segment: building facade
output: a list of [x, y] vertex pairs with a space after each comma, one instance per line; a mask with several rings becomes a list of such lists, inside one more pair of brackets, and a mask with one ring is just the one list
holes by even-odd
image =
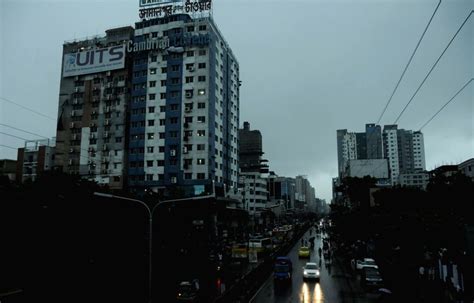
[[130, 98], [130, 74], [131, 54], [125, 51], [126, 42], [133, 38], [133, 27], [121, 27], [107, 30], [105, 36], [99, 36], [76, 41], [65, 42], [63, 46], [63, 61], [60, 85], [55, 164], [56, 168], [64, 172], [81, 176], [116, 189], [123, 188], [127, 165], [126, 148], [128, 137], [127, 133], [128, 105]]
[[[128, 165], [129, 187], [137, 189], [148, 188], [157, 191], [168, 186], [177, 186], [195, 188], [211, 184], [217, 186], [236, 187], [238, 180], [238, 167], [239, 85], [239, 65], [229, 46], [211, 18], [193, 19], [188, 15], [180, 14], [167, 17], [137, 22], [134, 34], [134, 46], [139, 50], [134, 52], [132, 76], [132, 87]], [[151, 44], [160, 46], [150, 49], [146, 46]]]
[[30, 141], [26, 141], [24, 147], [18, 149], [16, 176], [17, 182], [22, 183], [26, 181], [34, 181], [44, 172], [53, 169], [55, 156], [55, 138], [50, 139], [36, 140]]
[[424, 171], [418, 171], [420, 172], [402, 173], [399, 176], [399, 182], [398, 182], [401, 186], [414, 187], [425, 190], [428, 184], [430, 179], [430, 175], [428, 172]]

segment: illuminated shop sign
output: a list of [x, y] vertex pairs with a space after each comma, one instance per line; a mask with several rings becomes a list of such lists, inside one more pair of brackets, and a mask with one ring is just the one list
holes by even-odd
[[96, 49], [97, 48], [74, 53], [68, 53], [63, 56], [63, 77], [65, 77], [95, 73], [124, 68], [125, 64], [125, 45], [121, 45], [105, 48]]

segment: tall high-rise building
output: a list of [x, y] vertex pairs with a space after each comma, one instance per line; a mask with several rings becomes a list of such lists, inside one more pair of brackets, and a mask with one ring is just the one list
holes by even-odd
[[400, 174], [409, 174], [418, 171], [425, 170], [424, 142], [422, 133], [418, 131], [414, 132], [410, 130], [398, 129], [397, 125], [385, 125], [383, 132], [383, 141], [385, 158], [388, 158], [391, 179], [393, 184], [398, 183]]
[[[381, 126], [374, 124], [366, 124], [365, 129], [366, 146], [367, 154], [365, 159], [383, 159], [382, 135]], [[359, 159], [364, 159], [364, 158], [359, 157]]]
[[398, 176], [402, 173], [410, 173], [425, 169], [425, 161], [423, 135], [421, 132], [414, 132], [410, 130], [398, 129], [397, 125], [385, 125], [382, 133], [381, 126], [374, 124], [366, 124], [365, 129], [365, 133], [360, 133], [348, 132], [346, 129], [337, 131], [338, 165], [340, 178], [349, 175], [354, 175], [354, 164], [351, 173], [350, 160], [367, 160], [367, 162], [353, 162], [352, 164], [363, 163], [363, 166], [356, 168], [355, 175], [358, 176], [362, 173], [366, 173], [370, 175], [378, 175], [377, 171], [383, 170], [386, 165], [384, 161], [377, 162], [369, 160], [382, 159], [387, 159], [391, 182], [394, 184], [399, 180]]
[[129, 186], [136, 189], [149, 188], [156, 191], [162, 188], [175, 185], [194, 189], [214, 183], [218, 186], [237, 186], [239, 162], [238, 130], [239, 122], [239, 65], [231, 49], [211, 18], [192, 19], [188, 14], [179, 14], [171, 16], [136, 22], [133, 45], [129, 45], [134, 54], [132, 77], [132, 94], [130, 110], [130, 128], [128, 165]]
[[127, 108], [129, 100], [131, 54], [126, 52], [126, 44], [133, 36], [133, 27], [121, 27], [107, 30], [105, 36], [101, 36], [65, 42], [63, 46], [63, 58], [59, 97], [58, 121], [56, 139], [56, 152], [54, 165], [58, 169], [67, 173], [77, 174], [113, 188], [120, 189], [123, 185], [127, 160], [126, 156], [127, 132]]

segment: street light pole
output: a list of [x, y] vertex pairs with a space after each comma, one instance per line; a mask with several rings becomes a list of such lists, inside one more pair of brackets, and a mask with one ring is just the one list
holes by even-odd
[[162, 201], [157, 203], [152, 209], [144, 202], [140, 200], [124, 197], [109, 194], [94, 192], [94, 195], [97, 196], [106, 198], [126, 200], [127, 201], [137, 202], [146, 208], [149, 218], [149, 269], [148, 282], [149, 286], [148, 293], [148, 302], [152, 303], [152, 244], [153, 216], [155, 210], [158, 206], [167, 202], [173, 202], [171, 201]]

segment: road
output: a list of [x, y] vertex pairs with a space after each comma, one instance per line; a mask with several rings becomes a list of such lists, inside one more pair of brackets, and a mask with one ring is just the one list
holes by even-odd
[[[370, 294], [366, 295], [357, 285], [357, 281], [343, 272], [334, 258], [329, 262], [318, 256], [318, 248], [322, 246], [322, 238], [317, 236], [314, 249], [311, 253], [310, 260], [306, 259], [299, 259], [298, 255], [298, 251], [301, 244], [301, 240], [293, 247], [287, 256], [290, 257], [293, 263], [293, 276], [291, 285], [283, 286], [274, 284], [273, 277], [270, 275], [256, 295], [250, 302], [253, 303], [267, 303], [271, 302], [280, 303], [288, 303], [292, 302], [297, 303], [321, 303], [334, 302], [369, 303], [374, 301]], [[320, 282], [303, 281], [302, 272], [302, 267], [309, 261], [318, 263], [320, 267]], [[303, 237], [307, 239], [310, 237], [309, 231]], [[314, 231], [311, 236], [315, 236]], [[349, 289], [352, 288], [353, 294]]]

